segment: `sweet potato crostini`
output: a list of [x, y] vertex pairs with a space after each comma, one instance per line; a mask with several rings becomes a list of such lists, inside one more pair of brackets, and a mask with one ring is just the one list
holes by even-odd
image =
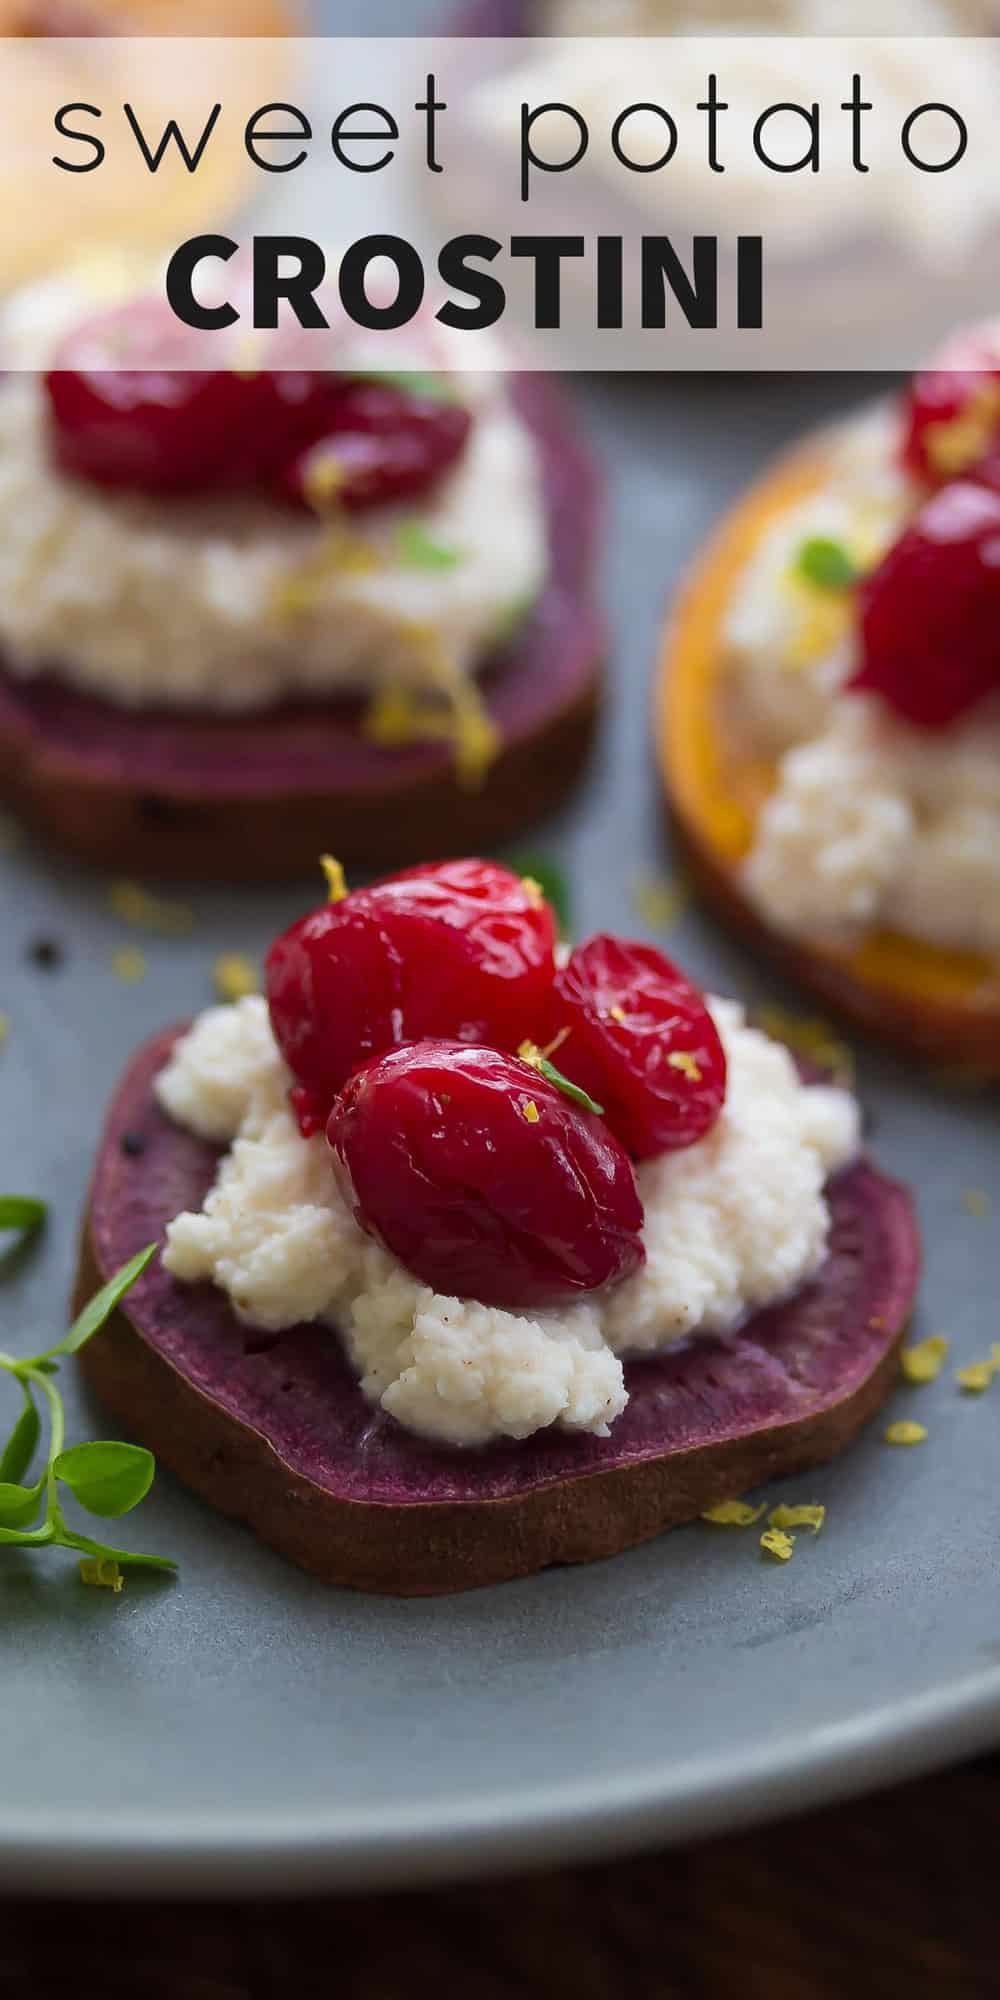
[[896, 403], [811, 439], [771, 470], [724, 523], [689, 583], [665, 637], [656, 686], [656, 741], [665, 794], [697, 880], [723, 916], [850, 1021], [945, 1070], [1000, 1077], [1000, 567], [1000, 500], [995, 443], [1000, 394], [986, 364], [998, 347], [989, 333], [964, 337]]
[[132, 299], [81, 322], [79, 300], [63, 280], [9, 306], [4, 325], [19, 354], [38, 349], [37, 326], [55, 320], [45, 374], [11, 373], [0, 396], [0, 787], [31, 821], [79, 857], [142, 872], [259, 880], [303, 872], [324, 846], [374, 863], [474, 843], [493, 847], [556, 803], [574, 782], [589, 746], [599, 702], [601, 627], [593, 596], [598, 481], [559, 390], [540, 376], [495, 369], [456, 372], [454, 338], [431, 320], [407, 342], [427, 366], [376, 369], [342, 328], [325, 371], [295, 369], [281, 350], [272, 369], [242, 367], [235, 343], [210, 370], [162, 302]]
[[601, 934], [559, 959], [552, 915], [537, 885], [491, 863], [466, 860], [410, 870], [312, 911], [273, 944], [266, 991], [154, 1038], [127, 1066], [98, 1151], [81, 1251], [80, 1294], [151, 1239], [166, 1247], [82, 1360], [96, 1391], [191, 1487], [328, 1582], [409, 1595], [453, 1591], [615, 1553], [771, 1477], [821, 1462], [841, 1450], [888, 1395], [919, 1272], [918, 1232], [908, 1194], [863, 1157], [853, 1097], [803, 1074], [732, 1002], [707, 998], [653, 947]]

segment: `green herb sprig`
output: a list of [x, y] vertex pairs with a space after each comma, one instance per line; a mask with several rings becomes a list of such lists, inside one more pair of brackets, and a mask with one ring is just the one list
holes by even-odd
[[834, 592], [842, 592], [851, 588], [858, 580], [858, 569], [844, 545], [829, 537], [812, 537], [803, 542], [798, 552], [796, 566], [802, 578], [816, 588]]
[[459, 400], [456, 391], [448, 377], [440, 373], [431, 371], [399, 369], [356, 369], [349, 371], [350, 379], [362, 383], [383, 384], [389, 387], [396, 387], [413, 396], [433, 401], [450, 404]]
[[540, 1056], [535, 1066], [541, 1075], [581, 1108], [595, 1115], [603, 1116], [605, 1107], [592, 1098], [584, 1089], [574, 1083], [549, 1060], [545, 1056]]
[[47, 1213], [46, 1204], [38, 1198], [25, 1196], [0, 1196], [0, 1231], [18, 1232], [22, 1237], [33, 1233], [43, 1225]]
[[409, 566], [435, 572], [450, 572], [460, 565], [464, 557], [460, 550], [437, 541], [418, 518], [411, 518], [400, 523], [396, 536], [396, 548], [399, 559]]
[[[595, 1100], [581, 1087], [576, 1084], [554, 1065], [545, 1053], [532, 1042], [526, 1039], [518, 1048], [518, 1054], [521, 1060], [581, 1108], [598, 1116], [604, 1116], [604, 1107]], [[563, 1040], [566, 1036], [559, 1036], [558, 1040]]]
[[[19, 1358], [0, 1351], [0, 1372], [18, 1383], [23, 1406], [0, 1454], [0, 1547], [65, 1547], [87, 1558], [92, 1580], [120, 1589], [120, 1565], [173, 1571], [177, 1566], [167, 1558], [123, 1550], [77, 1532], [64, 1520], [59, 1491], [64, 1486], [87, 1512], [101, 1518], [119, 1518], [135, 1508], [150, 1490], [156, 1465], [148, 1450], [121, 1442], [99, 1441], [66, 1447], [64, 1401], [53, 1379], [62, 1360], [76, 1353], [97, 1333], [157, 1252], [155, 1243], [138, 1253], [88, 1302], [63, 1338], [34, 1357]], [[0, 1229], [36, 1229], [45, 1218], [45, 1205], [30, 1197], [0, 1197]], [[39, 1404], [48, 1412], [48, 1458], [37, 1480], [29, 1479], [43, 1432]]]

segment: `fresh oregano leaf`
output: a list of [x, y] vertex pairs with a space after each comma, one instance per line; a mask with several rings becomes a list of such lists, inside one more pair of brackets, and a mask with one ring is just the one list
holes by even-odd
[[0, 1195], [0, 1230], [27, 1233], [36, 1230], [44, 1223], [47, 1213], [47, 1204], [38, 1198], [16, 1195]]
[[9, 1529], [23, 1529], [36, 1520], [41, 1503], [44, 1481], [31, 1488], [15, 1483], [2, 1482], [0, 1486], [0, 1526]]
[[396, 550], [401, 560], [410, 566], [434, 572], [447, 572], [459, 566], [463, 560], [462, 551], [436, 541], [419, 518], [414, 517], [401, 523], [396, 532]]
[[451, 403], [457, 400], [456, 394], [447, 376], [430, 371], [412, 370], [350, 370], [350, 380], [396, 387], [413, 396], [439, 402]]
[[544, 1056], [539, 1056], [534, 1065], [542, 1076], [581, 1108], [599, 1116], [603, 1116], [604, 1107], [598, 1103], [584, 1090], [575, 1084]]
[[176, 1571], [177, 1565], [173, 1560], [141, 1552], [118, 1549], [79, 1534], [62, 1524], [54, 1535], [55, 1544], [94, 1558], [99, 1561], [116, 1562], [124, 1566], [151, 1568], [163, 1572], [172, 1573]]
[[796, 565], [801, 576], [814, 587], [831, 591], [846, 591], [856, 582], [858, 574], [857, 568], [846, 548], [834, 539], [826, 537], [812, 537], [803, 542], [798, 552]]
[[116, 1441], [95, 1441], [74, 1446], [61, 1453], [53, 1462], [54, 1476], [68, 1486], [81, 1505], [88, 1511], [102, 1518], [117, 1518], [131, 1511], [145, 1496], [154, 1480], [155, 1464], [152, 1454], [143, 1448]]
[[14, 1426], [0, 1460], [0, 1486], [7, 1484], [19, 1485], [28, 1470], [38, 1445], [40, 1433], [40, 1420], [27, 1386], [22, 1384], [25, 1397], [25, 1407]]
[[0, 1546], [35, 1547], [54, 1544], [57, 1538], [55, 1530], [49, 1521], [44, 1521], [41, 1526], [33, 1530], [18, 1530], [0, 1527]]
[[138, 1253], [88, 1302], [62, 1340], [47, 1350], [40, 1359], [49, 1360], [54, 1357], [75, 1354], [101, 1328], [116, 1306], [146, 1268], [156, 1253], [158, 1246], [153, 1243]]
[[[17, 1357], [0, 1352], [0, 1377], [11, 1376], [19, 1382], [26, 1404], [0, 1459], [0, 1547], [39, 1548], [57, 1546], [73, 1550], [97, 1564], [97, 1580], [119, 1588], [118, 1565], [173, 1572], [177, 1566], [170, 1559], [114, 1548], [77, 1533], [66, 1524], [58, 1501], [56, 1481], [61, 1479], [85, 1507], [102, 1516], [114, 1518], [133, 1509], [149, 1491], [156, 1465], [149, 1451], [123, 1443], [99, 1441], [63, 1449], [65, 1414], [62, 1396], [52, 1379], [63, 1356], [76, 1352], [103, 1324], [120, 1299], [150, 1262], [158, 1246], [150, 1245], [131, 1260], [89, 1301], [63, 1340], [37, 1357]], [[49, 1462], [35, 1487], [22, 1484], [39, 1442], [40, 1424], [31, 1391], [44, 1392], [50, 1423]], [[36, 1528], [28, 1525], [47, 1496], [45, 1519]]]

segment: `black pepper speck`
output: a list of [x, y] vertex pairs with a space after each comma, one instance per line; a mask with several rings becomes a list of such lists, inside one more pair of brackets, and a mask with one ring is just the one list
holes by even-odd
[[30, 942], [27, 952], [28, 961], [42, 970], [58, 970], [65, 960], [65, 949], [58, 939], [47, 936], [42, 936]]
[[146, 1142], [142, 1135], [134, 1132], [127, 1132], [122, 1135], [120, 1144], [122, 1153], [129, 1157], [137, 1157], [142, 1155], [146, 1148]]

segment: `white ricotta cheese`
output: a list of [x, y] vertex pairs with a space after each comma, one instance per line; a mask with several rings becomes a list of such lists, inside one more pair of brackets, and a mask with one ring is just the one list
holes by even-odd
[[759, 816], [743, 879], [768, 922], [794, 934], [844, 941], [873, 926], [888, 927], [942, 948], [994, 954], [1000, 952], [1000, 701], [984, 703], [946, 731], [922, 732], [899, 719], [880, 701], [845, 689], [858, 659], [851, 596], [811, 589], [796, 577], [796, 556], [808, 539], [828, 536], [844, 545], [861, 567], [873, 564], [898, 532], [914, 500], [895, 464], [894, 419], [881, 415], [846, 428], [826, 488], [788, 510], [764, 539], [747, 567], [731, 604], [725, 631], [731, 714], [744, 739], [777, 761], [776, 788]]
[[325, 1320], [341, 1334], [366, 1396], [407, 1427], [429, 1437], [467, 1446], [503, 1436], [523, 1438], [552, 1425], [604, 1434], [626, 1405], [621, 1355], [658, 1351], [685, 1336], [730, 1330], [753, 1308], [794, 1291], [822, 1263], [829, 1225], [824, 1180], [858, 1150], [857, 1106], [843, 1090], [802, 1087], [789, 1054], [747, 1024], [734, 1003], [712, 1002], [729, 1060], [728, 1102], [713, 1132], [692, 1149], [642, 1165], [638, 1179], [646, 1211], [647, 1265], [623, 1286], [556, 1312], [514, 1313], [433, 1293], [360, 1230], [339, 1194], [321, 1135], [303, 1140], [286, 1106], [288, 1076], [271, 1036], [264, 1000], [255, 995], [233, 1007], [209, 1009], [177, 1044], [156, 1088], [169, 1115], [202, 1135], [232, 1141], [201, 1211], [179, 1215], [169, 1226], [164, 1263], [179, 1280], [211, 1280], [223, 1288], [241, 1320], [272, 1331], [307, 1320]]
[[[50, 460], [44, 392], [35, 375], [11, 375], [0, 394], [0, 645], [7, 668], [25, 677], [55, 668], [62, 678], [125, 706], [180, 705], [232, 712], [260, 710], [287, 697], [422, 686], [430, 679], [428, 661], [440, 658], [463, 673], [479, 667], [494, 640], [542, 589], [549, 557], [539, 463], [533, 437], [509, 401], [501, 360], [496, 371], [456, 377], [475, 413], [469, 443], [452, 473], [427, 499], [354, 517], [335, 557], [335, 528], [254, 494], [171, 500], [99, 488], [63, 476]], [[406, 559], [399, 532], [416, 518], [429, 539], [457, 557], [452, 567], [427, 568]], [[447, 369], [452, 352], [442, 328], [431, 365]], [[48, 311], [67, 316], [64, 290], [54, 292]], [[33, 323], [23, 300], [21, 320]]]

